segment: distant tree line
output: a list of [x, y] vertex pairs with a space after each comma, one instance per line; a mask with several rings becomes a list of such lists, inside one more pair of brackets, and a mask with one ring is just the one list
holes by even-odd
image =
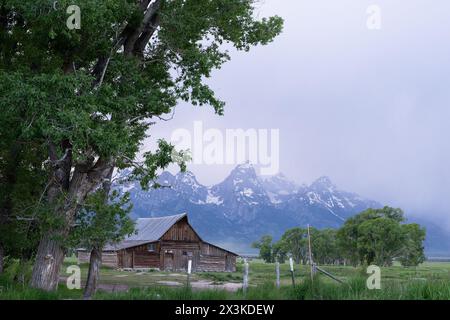
[[[416, 266], [425, 260], [423, 241], [425, 240], [426, 230], [416, 223], [406, 224], [403, 210], [389, 207], [385, 207], [381, 209], [369, 209], [347, 220], [340, 229], [322, 229], [310, 228], [311, 243], [313, 262], [324, 265], [337, 264], [366, 265], [375, 264], [379, 266], [391, 266], [394, 260], [398, 261], [404, 266]], [[260, 240], [253, 243], [253, 247], [259, 249], [261, 258], [268, 263], [278, 262], [283, 263], [289, 255], [298, 264], [307, 264], [309, 259], [308, 238], [308, 228], [293, 228], [286, 231], [279, 241], [274, 242], [271, 235], [263, 235]]]

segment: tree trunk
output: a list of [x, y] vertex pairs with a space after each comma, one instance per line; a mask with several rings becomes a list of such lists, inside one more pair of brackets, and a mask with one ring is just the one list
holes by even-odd
[[[96, 293], [102, 259], [102, 253], [103, 245], [98, 244], [93, 247], [91, 252], [90, 259], [89, 271], [84, 293], [84, 298], [89, 299]], [[112, 165], [104, 180], [103, 181], [102, 186], [105, 196], [104, 202], [107, 203], [108, 201], [108, 196], [110, 192], [112, 182], [111, 182], [114, 169]]]
[[64, 259], [65, 253], [60, 243], [49, 236], [45, 234], [39, 245], [36, 260], [33, 269], [31, 283], [30, 282], [31, 287], [41, 289], [47, 291], [52, 291], [56, 289], [58, 285], [60, 269]]
[[0, 243], [0, 274], [2, 274], [4, 270], [4, 250], [2, 245]]
[[[63, 245], [64, 241], [70, 233], [79, 205], [83, 204], [87, 196], [94, 188], [98, 186], [114, 167], [113, 162], [109, 159], [104, 159], [100, 158], [87, 173], [81, 165], [76, 167], [69, 181], [66, 176], [70, 174], [70, 166], [61, 166], [58, 168], [59, 172], [55, 171], [54, 175], [59, 181], [49, 189], [47, 194], [51, 204], [57, 202], [60, 195], [60, 191], [57, 187], [61, 185], [63, 190], [68, 190], [68, 194], [63, 205], [55, 209], [54, 216], [63, 219], [64, 225], [59, 229], [52, 230], [41, 239], [33, 269], [32, 279], [30, 285], [30, 287], [51, 291], [57, 288], [60, 269], [64, 260], [65, 252]], [[58, 235], [54, 238], [50, 235]]]
[[90, 262], [88, 276], [84, 292], [84, 299], [89, 299], [96, 293], [98, 283], [100, 270], [102, 259], [102, 252], [100, 248], [94, 247], [91, 252], [90, 258]]

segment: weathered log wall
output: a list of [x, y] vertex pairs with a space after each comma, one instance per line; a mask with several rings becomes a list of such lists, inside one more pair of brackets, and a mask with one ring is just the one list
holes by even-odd
[[198, 271], [211, 272], [236, 272], [236, 256], [233, 254], [223, 249], [208, 243], [202, 242], [201, 245], [201, 251], [198, 268], [197, 267]]
[[[102, 255], [102, 265], [114, 268], [118, 268], [118, 254], [115, 252], [103, 252]], [[79, 265], [80, 264], [85, 263], [89, 263], [90, 261], [90, 252], [86, 251], [78, 251], [77, 256]]]
[[200, 249], [200, 242], [168, 241], [161, 242], [161, 264], [165, 270], [182, 271], [187, 270], [188, 260], [192, 260], [192, 267], [195, 271], [198, 264]]

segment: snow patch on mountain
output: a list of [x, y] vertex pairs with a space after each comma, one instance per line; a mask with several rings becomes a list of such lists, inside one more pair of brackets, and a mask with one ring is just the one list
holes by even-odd
[[219, 205], [223, 204], [223, 199], [219, 196], [213, 195], [211, 191], [212, 190], [208, 190], [207, 198], [206, 199], [206, 203], [211, 204]]

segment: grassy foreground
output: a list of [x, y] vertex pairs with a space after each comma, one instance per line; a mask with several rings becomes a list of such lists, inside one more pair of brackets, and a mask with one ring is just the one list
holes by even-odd
[[[274, 265], [255, 260], [250, 263], [250, 287], [245, 294], [241, 289], [233, 291], [217, 288], [199, 289], [186, 287], [186, 276], [180, 273], [158, 272], [123, 272], [102, 267], [101, 276], [101, 284], [105, 286], [123, 286], [126, 290], [100, 290], [93, 299], [170, 300], [227, 300], [231, 299], [272, 300], [286, 299], [303, 300], [368, 300], [397, 300], [401, 299], [414, 300], [450, 300], [450, 263], [425, 263], [416, 268], [407, 268], [396, 266], [382, 269], [381, 290], [367, 290], [366, 281], [368, 276], [363, 268], [359, 268], [339, 266], [322, 266], [346, 283], [340, 284], [322, 275], [318, 275], [313, 283], [309, 280], [308, 266], [297, 266], [296, 277], [296, 287], [292, 286], [288, 265], [281, 265], [281, 288], [275, 288], [275, 273]], [[8, 275], [2, 275], [0, 279], [0, 299], [82, 299], [82, 290], [70, 290], [62, 283], [56, 292], [49, 293], [31, 289], [24, 285], [19, 285], [12, 282]], [[234, 273], [200, 273], [192, 275], [191, 282], [205, 282], [216, 285], [239, 283], [242, 281], [242, 263], [238, 263], [238, 270]], [[83, 281], [87, 273], [86, 266], [81, 266]], [[66, 267], [75, 261], [67, 260], [65, 266]], [[170, 287], [161, 283], [171, 283]]]

